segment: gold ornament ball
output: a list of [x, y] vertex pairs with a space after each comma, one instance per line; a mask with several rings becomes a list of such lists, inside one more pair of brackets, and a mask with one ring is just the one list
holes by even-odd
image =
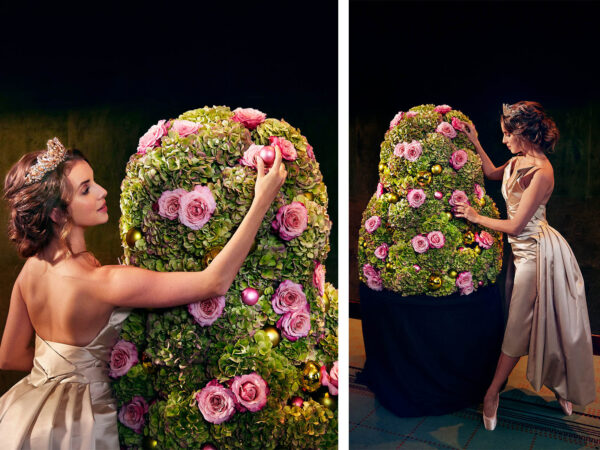
[[463, 240], [466, 245], [470, 245], [473, 244], [475, 237], [474, 239], [474, 235], [472, 231], [466, 231], [468, 232], [464, 233]]
[[367, 248], [368, 247], [368, 243], [367, 242], [363, 242], [363, 244], [362, 244], [364, 248]]
[[452, 214], [449, 212], [445, 212], [442, 214], [444, 214], [448, 221], [452, 220]]
[[143, 440], [143, 448], [146, 449], [153, 449], [158, 447], [158, 441], [155, 439], [149, 436], [145, 436]]
[[206, 268], [214, 259], [220, 252], [222, 249], [222, 247], [214, 247], [207, 252], [204, 257], [204, 262]]
[[425, 171], [421, 171], [418, 173], [417, 180], [418, 184], [421, 186], [429, 185], [431, 183], [432, 179], [432, 174], [429, 172]]
[[389, 269], [393, 268], [393, 265], [391, 263], [387, 263], [386, 266], [387, 269]]
[[391, 203], [396, 203], [398, 200], [398, 196], [394, 193], [388, 193], [388, 201]]
[[332, 396], [328, 391], [324, 391], [317, 394], [314, 399], [320, 404], [333, 411], [337, 409], [337, 396]]
[[442, 285], [442, 281], [440, 277], [438, 276], [432, 275], [429, 277], [428, 284], [430, 288], [430, 289], [435, 290], [439, 289]]
[[314, 198], [314, 194], [311, 192], [306, 192], [303, 194], [308, 200], [312, 201]]
[[452, 269], [448, 273], [449, 276], [453, 278], [456, 278], [458, 275], [457, 271]]
[[442, 172], [442, 168], [441, 165], [437, 164], [436, 164], [432, 166], [431, 169], [432, 174], [437, 175], [438, 175]]
[[270, 325], [266, 325], [263, 329], [267, 335], [272, 344], [272, 347], [276, 347], [279, 343], [281, 339], [279, 330], [275, 327]]
[[129, 247], [133, 248], [135, 245], [136, 241], [137, 241], [143, 237], [141, 231], [137, 228], [132, 228], [127, 232], [126, 237], [126, 242]]
[[475, 253], [480, 254], [481, 252], [481, 248], [478, 246], [474, 248]]
[[485, 197], [483, 197], [479, 200], [479, 204], [481, 207], [485, 206], [486, 202]]
[[313, 392], [317, 390], [321, 385], [321, 378], [319, 366], [313, 361], [307, 361], [304, 365], [302, 371], [302, 388], [304, 391]]
[[386, 164], [380, 163], [378, 167], [379, 168], [379, 172], [383, 172], [386, 166], [384, 165]]

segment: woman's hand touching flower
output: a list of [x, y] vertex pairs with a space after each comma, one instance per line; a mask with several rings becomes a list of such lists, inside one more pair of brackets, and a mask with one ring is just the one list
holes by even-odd
[[478, 134], [474, 125], [475, 124], [462, 122], [462, 127], [461, 131], [463, 131], [467, 136], [471, 143], [475, 145], [479, 142], [478, 139]]
[[469, 221], [473, 223], [477, 223], [480, 216], [478, 212], [475, 209], [465, 202], [457, 202], [453, 209], [455, 217], [464, 218]]

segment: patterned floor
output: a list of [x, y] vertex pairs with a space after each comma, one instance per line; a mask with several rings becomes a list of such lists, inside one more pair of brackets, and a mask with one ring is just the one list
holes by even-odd
[[[600, 394], [597, 401], [584, 408], [575, 407], [571, 417], [564, 416], [552, 393], [544, 387], [539, 393], [535, 393], [525, 378], [526, 358], [522, 358], [510, 376], [506, 389], [501, 395], [498, 426], [493, 432], [485, 431], [481, 419], [481, 405], [473, 408], [467, 408], [448, 415], [411, 418], [399, 418], [381, 406], [371, 391], [363, 385], [356, 383], [356, 377], [364, 365], [365, 355], [362, 339], [361, 324], [360, 320], [350, 319], [349, 333], [350, 337], [350, 382], [349, 449], [500, 449], [507, 450], [600, 448]], [[600, 392], [600, 357], [594, 357], [597, 387]]]

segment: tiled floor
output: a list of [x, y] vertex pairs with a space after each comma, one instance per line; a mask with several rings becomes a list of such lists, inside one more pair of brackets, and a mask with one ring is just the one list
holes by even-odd
[[[552, 393], [544, 387], [539, 393], [534, 392], [525, 377], [527, 358], [522, 358], [510, 377], [506, 388], [501, 397], [498, 426], [492, 433], [483, 428], [481, 417], [481, 407], [464, 409], [448, 415], [411, 418], [399, 418], [384, 408], [367, 388], [354, 382], [354, 377], [364, 365], [365, 355], [360, 320], [350, 319], [349, 333], [350, 337], [350, 381], [349, 444], [351, 449], [496, 449], [508, 450], [600, 448], [600, 401], [583, 408], [574, 408], [574, 414], [570, 417], [564, 416]], [[594, 357], [597, 385], [600, 380], [600, 357]]]

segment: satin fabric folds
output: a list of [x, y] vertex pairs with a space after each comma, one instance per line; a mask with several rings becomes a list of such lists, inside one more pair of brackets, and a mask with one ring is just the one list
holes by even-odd
[[[514, 279], [508, 274], [507, 297], [511, 299], [502, 350], [505, 354], [516, 357], [528, 354], [527, 378], [535, 389], [539, 390], [544, 385], [560, 396], [578, 405], [585, 405], [595, 400], [595, 392], [592, 345], [583, 278], [579, 267], [571, 248], [562, 236], [546, 222], [546, 205], [540, 205], [522, 232], [517, 236], [507, 236], [514, 256]], [[505, 169], [502, 186], [502, 193], [506, 201], [508, 218], [514, 217], [524, 190], [519, 182], [524, 176], [533, 173], [534, 166], [526, 167], [512, 171], [515, 157]]]
[[0, 439], [2, 449], [89, 449], [94, 450], [119, 448], [117, 425], [117, 404], [112, 394], [108, 372], [108, 363], [112, 348], [118, 337], [122, 322], [129, 316], [130, 309], [120, 309], [114, 311], [106, 325], [91, 343], [83, 347], [48, 341], [36, 336], [34, 366], [30, 374], [5, 393], [0, 400]]

